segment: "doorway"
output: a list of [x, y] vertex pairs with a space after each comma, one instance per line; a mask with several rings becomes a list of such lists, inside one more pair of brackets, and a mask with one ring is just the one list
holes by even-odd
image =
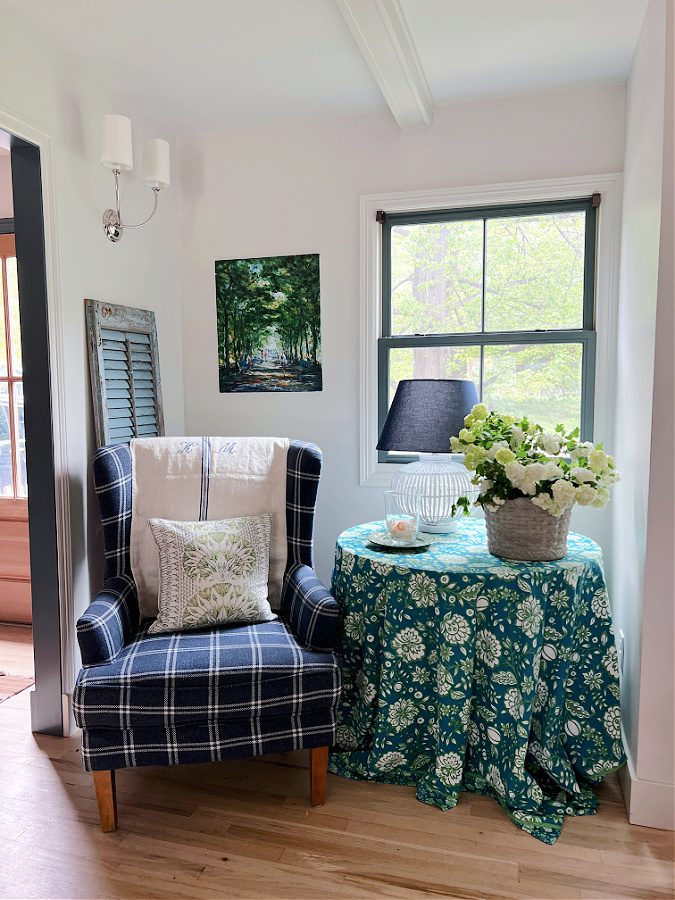
[[9, 142], [6, 135], [0, 144], [0, 703], [28, 689], [34, 683], [28, 520], [27, 482], [26, 478], [24, 412], [18, 284]]
[[[1, 309], [0, 322], [0, 673], [0, 702], [30, 702], [33, 730], [62, 735], [63, 723], [59, 577], [56, 514], [56, 491], [53, 444], [49, 333], [40, 147], [15, 135], [0, 131], [0, 236]], [[34, 691], [26, 691], [34, 681]]]

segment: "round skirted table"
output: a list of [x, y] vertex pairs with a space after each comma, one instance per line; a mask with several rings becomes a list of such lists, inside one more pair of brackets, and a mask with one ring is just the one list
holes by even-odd
[[422, 553], [392, 553], [376, 549], [367, 539], [383, 523], [371, 523], [350, 528], [338, 537], [332, 589], [342, 611], [340, 646], [343, 687], [338, 714], [337, 743], [329, 762], [331, 772], [350, 778], [416, 786], [417, 799], [444, 809], [454, 808], [463, 789], [497, 799], [514, 823], [544, 842], [553, 843], [559, 835], [565, 815], [593, 814], [598, 802], [591, 788], [625, 761], [620, 730], [618, 666], [600, 547], [587, 537], [570, 533], [567, 557], [556, 562], [522, 563], [505, 561], [488, 553], [484, 521], [474, 518], [461, 519], [454, 534], [436, 537], [431, 547]]

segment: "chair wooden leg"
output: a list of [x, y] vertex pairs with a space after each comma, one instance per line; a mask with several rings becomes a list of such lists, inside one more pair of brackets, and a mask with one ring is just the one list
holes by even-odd
[[115, 770], [93, 771], [93, 776], [99, 813], [101, 828], [103, 832], [114, 832], [117, 828], [117, 809], [115, 783]]
[[326, 785], [327, 781], [329, 747], [310, 748], [310, 772], [311, 794], [311, 806], [323, 806], [325, 802]]

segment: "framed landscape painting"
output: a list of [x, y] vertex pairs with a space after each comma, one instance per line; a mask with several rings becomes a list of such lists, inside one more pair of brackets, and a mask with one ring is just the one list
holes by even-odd
[[215, 275], [220, 392], [297, 392], [322, 390], [319, 254], [297, 255], [215, 261]]

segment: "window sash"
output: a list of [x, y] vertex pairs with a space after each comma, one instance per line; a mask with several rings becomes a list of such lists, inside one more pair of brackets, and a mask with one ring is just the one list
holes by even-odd
[[[583, 440], [591, 439], [593, 432], [596, 342], [595, 319], [595, 284], [597, 221], [597, 210], [592, 197], [570, 200], [395, 213], [385, 213], [382, 217], [382, 275], [381, 336], [378, 341], [378, 429], [382, 430], [389, 406], [389, 350], [393, 348], [477, 346], [507, 344], [534, 344], [579, 343], [582, 349], [580, 431]], [[582, 328], [568, 328], [497, 332], [484, 330], [485, 317], [486, 223], [490, 219], [545, 215], [565, 212], [585, 212], [584, 279], [582, 306]], [[423, 224], [438, 222], [478, 220], [484, 222], [481, 309], [481, 331], [455, 334], [437, 334], [392, 335], [391, 273], [392, 265], [391, 228], [400, 225]], [[417, 455], [396, 455], [378, 450], [378, 462], [404, 462], [418, 459]], [[482, 383], [478, 393], [482, 401]]]
[[12, 478], [12, 496], [4, 498], [11, 500], [25, 500], [24, 495], [19, 495], [19, 465], [18, 442], [16, 430], [16, 415], [14, 395], [14, 385], [23, 381], [22, 376], [14, 376], [13, 371], [12, 334], [9, 305], [9, 293], [7, 275], [7, 260], [16, 256], [14, 233], [3, 232], [0, 242], [0, 261], [2, 285], [2, 298], [4, 318], [6, 361], [7, 375], [0, 376], [0, 383], [8, 385], [8, 409]]

